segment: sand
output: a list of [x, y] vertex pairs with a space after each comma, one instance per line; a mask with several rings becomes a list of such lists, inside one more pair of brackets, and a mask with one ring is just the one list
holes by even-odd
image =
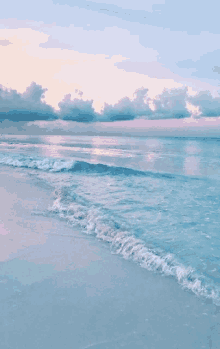
[[0, 349], [83, 349], [87, 348], [100, 349], [120, 348], [133, 349], [139, 348], [160, 349], [220, 348], [220, 319], [219, 308], [182, 289], [175, 280], [152, 273], [131, 262], [112, 254], [107, 243], [99, 241], [95, 237], [86, 235], [77, 229], [67, 225], [64, 221], [45, 215], [45, 210], [53, 201], [52, 188], [43, 185], [33, 177], [26, 177], [21, 170], [1, 167], [0, 172], [0, 329]]

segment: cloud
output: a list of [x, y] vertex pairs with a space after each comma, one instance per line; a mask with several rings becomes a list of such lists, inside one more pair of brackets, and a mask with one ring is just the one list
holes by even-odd
[[187, 109], [188, 93], [187, 95], [188, 89], [186, 88], [180, 88], [178, 89], [170, 89], [172, 90], [165, 89], [163, 93], [156, 97], [156, 98], [153, 102], [155, 110], [154, 115], [155, 113], [155, 118], [163, 119], [166, 118], [178, 118], [176, 119], [189, 117], [191, 114]]
[[40, 43], [39, 47], [46, 48], [52, 48], [69, 49], [73, 49], [73, 45], [62, 42], [58, 39], [54, 38], [51, 36], [49, 36], [48, 41], [44, 43]]
[[64, 120], [70, 120], [80, 122], [93, 122], [97, 121], [100, 122], [109, 121], [132, 120], [139, 116], [148, 116], [152, 115], [152, 111], [149, 106], [147, 97], [148, 89], [142, 88], [135, 91], [133, 101], [129, 97], [125, 97], [119, 100], [116, 104], [112, 105], [105, 103], [104, 107], [100, 113], [95, 112], [93, 105], [93, 100], [82, 100], [83, 92], [76, 90], [75, 91], [80, 98], [71, 99], [71, 94], [65, 95], [64, 99], [58, 104], [60, 109], [58, 113], [59, 117]]
[[212, 52], [208, 52], [208, 53], [201, 55], [199, 59], [189, 59], [177, 62], [177, 67], [182, 68], [188, 69], [192, 71], [191, 75], [196, 77], [199, 78], [206, 79], [204, 78], [210, 79], [214, 79], [212, 80], [218, 79], [216, 72], [218, 73], [219, 69], [218, 65], [220, 57], [220, 49], [216, 49], [218, 50], [212, 50]]
[[[67, 94], [62, 101], [58, 103], [58, 105], [60, 109], [59, 113], [58, 113], [61, 119], [66, 120], [70, 120], [80, 122], [91, 122], [96, 120], [97, 113], [94, 110], [93, 105], [92, 107], [93, 101], [94, 100], [86, 100], [86, 101], [81, 98], [78, 98], [71, 99], [71, 94]], [[82, 98], [83, 92], [76, 90], [74, 91]]]
[[201, 115], [206, 116], [219, 116], [220, 114], [220, 97], [219, 93], [218, 96], [214, 97], [211, 95], [210, 91], [200, 91], [197, 95], [189, 97], [188, 96], [188, 101], [192, 104], [198, 107], [201, 112]]
[[[71, 0], [53, 0], [53, 4], [60, 5], [57, 9], [61, 12], [64, 5], [68, 5], [68, 11], [66, 11], [67, 23], [74, 23], [80, 18], [77, 18], [71, 21], [70, 12], [73, 18], [74, 14], [72, 9], [82, 11], [85, 18], [87, 17], [86, 10], [84, 9], [90, 10], [90, 19], [96, 13], [106, 17], [102, 22], [99, 18], [99, 26], [100, 22], [104, 26], [109, 17], [113, 17], [114, 22], [120, 19], [122, 22], [147, 24], [156, 27], [169, 28], [173, 31], [188, 32], [190, 35], [195, 34], [200, 34], [202, 30], [206, 30], [212, 33], [219, 33], [218, 19], [219, 7], [219, 0], [212, 0], [212, 5], [208, 7], [205, 1], [197, 0], [192, 1], [186, 0], [183, 2], [178, 2], [175, 0], [150, 0], [146, 1], [140, 0], [132, 1], [134, 0], [86, 0], [75, 0], [74, 2]], [[62, 16], [55, 21], [57, 22], [63, 20]], [[82, 15], [80, 19], [83, 26]]]
[[32, 82], [23, 93], [19, 93], [15, 90], [5, 88], [0, 85], [0, 121], [7, 120], [25, 122], [41, 120], [50, 120], [70, 121], [80, 123], [110, 122], [123, 121], [127, 121], [141, 118], [150, 120], [169, 119], [181, 119], [188, 118], [192, 115], [197, 118], [203, 116], [214, 117], [220, 115], [220, 95], [214, 96], [208, 91], [201, 91], [194, 95], [189, 95], [188, 88], [164, 89], [164, 91], [153, 99], [148, 97], [148, 89], [143, 87], [138, 89], [134, 92], [133, 99], [126, 96], [120, 99], [117, 103], [113, 104], [105, 103], [103, 109], [99, 113], [94, 110], [94, 100], [83, 99], [83, 92], [77, 89], [73, 98], [70, 94], [66, 94], [58, 104], [59, 110], [55, 110], [44, 101], [46, 89], [34, 82]]
[[164, 4], [165, 2], [165, 0], [148, 0], [147, 2], [143, 2], [143, 0], [136, 0], [135, 2], [132, 0], [104, 0], [106, 1], [100, 0], [88, 0], [87, 2], [91, 4], [92, 3], [100, 3], [100, 5], [114, 5], [118, 6], [118, 8], [133, 10], [150, 11], [151, 13], [152, 9], [152, 6], [156, 4]]
[[58, 48], [68, 50], [73, 50], [78, 52], [96, 55], [99, 54], [105, 55], [111, 57], [115, 55], [120, 55], [138, 61], [141, 59], [147, 62], [156, 61], [158, 56], [157, 50], [150, 47], [148, 44], [147, 48], [140, 44], [140, 40], [139, 35], [132, 34], [129, 30], [120, 28], [115, 25], [107, 26], [102, 30], [97, 30], [80, 27], [71, 24], [69, 27], [53, 27], [45, 31], [50, 34], [46, 42], [40, 43], [39, 47], [53, 49]]
[[4, 120], [7, 119], [13, 121], [22, 121], [45, 120], [57, 118], [52, 107], [47, 104], [43, 100], [47, 89], [43, 89], [41, 85], [37, 85], [34, 81], [26, 90], [23, 94], [19, 93], [15, 90], [7, 89], [0, 85], [0, 120]]
[[168, 69], [164, 67], [161, 63], [154, 61], [156, 62], [143, 62], [129, 61], [125, 61], [123, 62], [118, 62], [115, 64], [117, 68], [125, 70], [127, 72], [135, 72], [135, 73], [147, 75], [148, 77], [155, 78], [155, 77], [161, 79], [172, 79], [170, 78], [176, 79], [177, 76], [172, 72]]
[[148, 116], [152, 115], [152, 111], [149, 106], [147, 102], [148, 102], [147, 97], [148, 89], [142, 88], [135, 91], [135, 97], [132, 101], [130, 98], [126, 97], [122, 98], [119, 102], [114, 105], [110, 105], [106, 103], [105, 104], [102, 112], [98, 119], [100, 120], [98, 121], [115, 121], [128, 120], [132, 120], [139, 116]]
[[0, 46], [7, 46], [11, 44], [12, 44], [9, 40], [5, 39], [1, 40], [0, 41]]
[[196, 95], [190, 96], [188, 92], [188, 88], [170, 89], [165, 89], [163, 93], [156, 97], [156, 98], [153, 102], [155, 109], [154, 114], [154, 118], [162, 119], [173, 118], [177, 119], [180, 118], [186, 118], [192, 116], [197, 117], [205, 117], [203, 116], [211, 117], [215, 117], [220, 115], [220, 94], [214, 97], [210, 91], [199, 91]]
[[214, 66], [213, 68], [213, 72], [215, 72], [219, 74], [220, 74], [220, 67], [218, 66]]

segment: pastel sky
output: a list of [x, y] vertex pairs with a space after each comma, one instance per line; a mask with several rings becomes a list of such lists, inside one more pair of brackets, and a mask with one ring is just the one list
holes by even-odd
[[[105, 103], [113, 105], [124, 97], [132, 99], [136, 89], [148, 89], [147, 97], [151, 99], [161, 94], [164, 89], [178, 89], [183, 92], [187, 86], [187, 95], [193, 97], [198, 91], [206, 91], [205, 101], [218, 96], [220, 73], [220, 35], [219, 16], [220, 4], [218, 0], [207, 1], [201, 0], [188, 0], [182, 1], [168, 0], [82, 0], [8, 0], [1, 9], [0, 18], [0, 83], [4, 88], [16, 90], [20, 98], [32, 81], [43, 88], [40, 98], [45, 97], [43, 101], [59, 111], [59, 102], [64, 99], [63, 105], [77, 96], [85, 100], [93, 100], [92, 105], [96, 112], [100, 112]], [[220, 111], [220, 100], [215, 99], [215, 109], [217, 104]], [[194, 108], [202, 110], [200, 104], [194, 103]], [[193, 101], [187, 101], [189, 109]], [[71, 94], [68, 98], [63, 96]]]

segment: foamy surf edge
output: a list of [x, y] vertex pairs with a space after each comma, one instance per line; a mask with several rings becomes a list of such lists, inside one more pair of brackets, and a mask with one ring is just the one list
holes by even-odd
[[65, 160], [61, 158], [46, 158], [22, 156], [7, 156], [0, 154], [0, 164], [8, 166], [30, 169], [32, 169], [50, 172], [83, 172], [103, 174], [116, 175], [123, 175], [130, 176], [128, 175], [143, 176], [151, 175], [156, 176], [164, 176], [173, 177], [168, 174], [161, 174], [141, 171], [130, 168], [124, 167], [119, 167], [108, 164], [75, 160]]
[[120, 255], [127, 260], [131, 260], [137, 263], [142, 267], [150, 271], [159, 273], [163, 275], [173, 277], [183, 288], [192, 292], [197, 296], [213, 300], [213, 304], [220, 305], [220, 293], [218, 289], [211, 286], [211, 287], [202, 284], [202, 276], [198, 276], [192, 267], [187, 267], [177, 261], [171, 253], [160, 255], [146, 246], [144, 241], [133, 236], [131, 232], [124, 230], [114, 228], [114, 224], [108, 225], [104, 222], [103, 215], [98, 208], [89, 208], [73, 202], [69, 203], [62, 202], [62, 198], [61, 191], [55, 190], [56, 198], [52, 206], [48, 208], [49, 212], [56, 214], [61, 218], [64, 219], [73, 225], [77, 225], [81, 227], [84, 233], [96, 236], [97, 238], [110, 244], [112, 253]]
[[[182, 264], [178, 263], [173, 255], [169, 254], [160, 255], [147, 247], [145, 242], [133, 236], [129, 231], [116, 229], [110, 225], [103, 223], [103, 212], [98, 212], [98, 208], [93, 208], [89, 209], [76, 203], [70, 202], [66, 205], [62, 202], [61, 193], [57, 197], [50, 211], [56, 213], [61, 217], [73, 224], [81, 225], [85, 233], [95, 235], [100, 239], [111, 244], [112, 252], [120, 255], [126, 259], [130, 259], [138, 263], [142, 267], [155, 272], [159, 272], [164, 275], [170, 276], [176, 279], [179, 284], [186, 289], [190, 290], [198, 296], [202, 296], [213, 300], [215, 304], [220, 305], [220, 291], [215, 287], [205, 286], [201, 276], [197, 276], [195, 270], [191, 267], [187, 267]], [[41, 170], [45, 172], [60, 172], [89, 171], [95, 168], [95, 172], [100, 168], [105, 170], [101, 172], [107, 173], [112, 167], [102, 164], [91, 164], [83, 161], [69, 160], [65, 160], [57, 158], [42, 158], [22, 156], [6, 156], [1, 154], [0, 159], [0, 164], [5, 165], [22, 168], [35, 169]], [[130, 174], [140, 174], [140, 171], [131, 170]], [[120, 167], [115, 169], [124, 170]], [[121, 170], [120, 174], [124, 174]], [[161, 174], [156, 175], [161, 176]]]

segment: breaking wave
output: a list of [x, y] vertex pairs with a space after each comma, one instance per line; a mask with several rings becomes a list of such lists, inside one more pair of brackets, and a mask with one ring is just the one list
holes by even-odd
[[[139, 176], [159, 178], [174, 179], [177, 177], [180, 179], [182, 178], [187, 179], [182, 175], [172, 174], [161, 172], [143, 171], [125, 167], [119, 167], [105, 164], [101, 163], [91, 163], [84, 161], [70, 160], [66, 160], [57, 158], [53, 159], [49, 158], [41, 158], [33, 157], [17, 156], [0, 155], [0, 164], [10, 166], [24, 168], [35, 169], [50, 172], [73, 172], [96, 173], [102, 175], [112, 175]], [[197, 179], [195, 176], [190, 179]]]
[[[120, 255], [127, 259], [131, 259], [137, 263], [142, 267], [155, 272], [172, 277], [183, 287], [191, 291], [197, 295], [212, 299], [216, 304], [220, 304], [220, 293], [217, 287], [213, 286], [207, 286], [203, 276], [199, 276], [193, 268], [179, 263], [173, 254], [167, 253], [149, 248], [143, 240], [135, 237], [127, 226], [118, 223], [110, 217], [116, 217], [112, 212], [110, 215], [101, 207], [86, 201], [84, 198], [70, 192], [68, 188], [64, 187], [62, 181], [60, 188], [55, 193], [56, 198], [53, 204], [49, 209], [50, 212], [59, 216], [74, 225], [79, 225], [85, 233], [94, 235], [98, 238], [110, 244], [112, 252]], [[141, 171], [129, 168], [112, 166], [111, 165], [64, 159], [60, 158], [44, 158], [10, 154], [0, 154], [0, 164], [16, 167], [30, 169], [36, 169], [46, 172], [46, 177], [50, 173], [62, 173], [60, 172], [89, 174], [93, 173], [101, 175], [114, 175], [153, 177], [171, 179], [176, 179], [177, 176], [186, 178], [185, 176], [173, 174], [145, 171]]]
[[135, 237], [130, 231], [125, 229], [112, 219], [109, 219], [109, 215], [99, 207], [92, 206], [81, 198], [71, 194], [67, 188], [62, 187], [55, 191], [56, 198], [53, 204], [49, 209], [50, 213], [57, 214], [61, 218], [66, 220], [73, 225], [77, 225], [81, 227], [84, 233], [94, 235], [99, 239], [104, 241], [110, 244], [112, 252], [120, 255], [124, 258], [133, 260], [142, 267], [150, 271], [158, 272], [164, 275], [172, 277], [184, 288], [191, 291], [198, 296], [212, 299], [215, 304], [220, 305], [220, 293], [217, 287], [211, 286], [207, 286], [204, 281], [202, 276], [197, 275], [196, 271], [191, 266], [187, 267], [177, 261], [173, 255], [169, 253], [158, 252], [147, 247], [144, 241]]

